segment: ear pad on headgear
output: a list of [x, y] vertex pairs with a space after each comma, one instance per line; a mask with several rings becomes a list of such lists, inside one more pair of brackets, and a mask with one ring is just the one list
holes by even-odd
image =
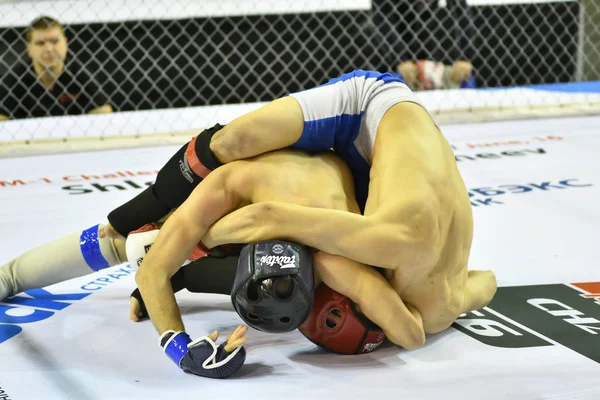
[[312, 308], [314, 292], [314, 280], [313, 255], [307, 247], [285, 241], [265, 241], [244, 246], [239, 257], [236, 275], [231, 294], [232, 304], [239, 315], [246, 324], [258, 330], [279, 333], [292, 331], [297, 328], [306, 320]]
[[385, 335], [381, 329], [356, 310], [355, 304], [347, 297], [333, 290], [322, 282], [315, 292], [313, 309], [307, 320], [298, 328], [304, 336], [317, 345], [331, 351], [342, 354], [359, 354], [371, 352], [381, 345], [385, 339]]

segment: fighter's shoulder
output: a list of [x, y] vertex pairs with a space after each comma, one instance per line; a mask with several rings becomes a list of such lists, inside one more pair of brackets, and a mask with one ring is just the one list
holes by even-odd
[[259, 162], [254, 158], [238, 160], [226, 164], [214, 170], [210, 175], [215, 174], [215, 184], [232, 195], [237, 196], [247, 197], [249, 192], [259, 183], [260, 175], [261, 171], [265, 172], [264, 163]]

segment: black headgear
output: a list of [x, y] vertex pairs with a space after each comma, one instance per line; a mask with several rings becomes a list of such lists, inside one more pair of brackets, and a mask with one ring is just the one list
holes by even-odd
[[254, 328], [261, 331], [277, 333], [289, 332], [299, 327], [308, 317], [312, 309], [314, 294], [314, 278], [313, 255], [307, 247], [285, 241], [265, 241], [243, 246], [238, 262], [237, 271], [231, 294], [232, 303], [235, 309], [245, 323]]

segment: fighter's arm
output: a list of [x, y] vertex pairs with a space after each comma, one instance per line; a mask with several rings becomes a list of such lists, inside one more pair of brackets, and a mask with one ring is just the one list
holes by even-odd
[[155, 327], [160, 334], [168, 330], [183, 331], [184, 327], [171, 285], [170, 279], [181, 266], [197, 244], [202, 238], [208, 227], [221, 217], [238, 206], [239, 199], [236, 194], [227, 188], [227, 179], [229, 172], [226, 167], [216, 172], [212, 173], [197, 186], [190, 196], [171, 216], [163, 225], [156, 239], [142, 263], [136, 275], [136, 282], [145, 301], [148, 313]]
[[425, 342], [425, 335], [422, 318], [418, 310], [402, 301], [399, 295], [382, 275], [372, 268], [346, 258], [319, 252], [315, 254], [315, 269], [320, 275], [324, 283], [334, 290], [348, 297], [360, 307], [360, 311], [368, 318], [382, 329], [390, 341], [406, 349], [412, 349], [422, 346]]
[[366, 264], [395, 269], [402, 263], [403, 267], [435, 263], [437, 258], [438, 230], [434, 212], [424, 207], [419, 198], [405, 205], [402, 212], [406, 217], [385, 218], [378, 215], [365, 216], [344, 211], [306, 207], [298, 205], [270, 202], [253, 204], [239, 209], [229, 214], [210, 227], [203, 240], [207, 246], [212, 247], [227, 243], [248, 243], [279, 238], [297, 242], [319, 249], [327, 253], [343, 256]]

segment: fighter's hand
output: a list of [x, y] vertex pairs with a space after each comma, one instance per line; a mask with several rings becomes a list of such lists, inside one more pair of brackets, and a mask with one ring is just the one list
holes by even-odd
[[160, 343], [166, 354], [179, 368], [186, 372], [205, 377], [214, 378], [227, 378], [239, 370], [246, 360], [246, 351], [242, 344], [247, 340], [244, 336], [248, 327], [239, 325], [233, 333], [228, 336], [226, 341], [219, 345], [215, 343], [219, 335], [218, 331], [214, 331], [209, 335], [192, 341], [188, 334], [183, 331], [176, 332], [172, 330], [165, 331], [161, 334]]
[[120, 239], [125, 240], [125, 238], [116, 231], [110, 224], [107, 224], [99, 228], [99, 230], [98, 234], [100, 238], [108, 237], [114, 239]]
[[[247, 337], [244, 336], [247, 331], [247, 326], [239, 325], [234, 332], [229, 335], [226, 340], [226, 344], [224, 348], [226, 352], [230, 353], [233, 352], [236, 348], [240, 347], [247, 341]], [[219, 331], [214, 331], [208, 337], [215, 343], [219, 336]]]
[[139, 301], [134, 297], [130, 297], [130, 311], [129, 316], [130, 320], [136, 322], [140, 321], [140, 320], [142, 316], [141, 307]]

